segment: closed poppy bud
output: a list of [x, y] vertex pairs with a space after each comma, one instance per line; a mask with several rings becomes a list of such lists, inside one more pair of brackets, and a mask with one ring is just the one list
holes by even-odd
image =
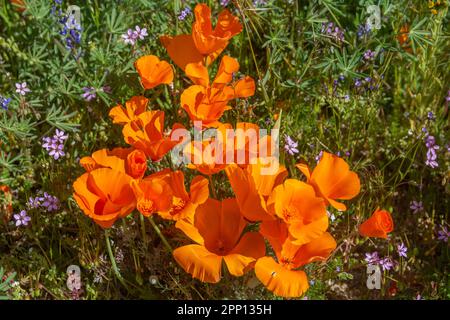
[[147, 168], [147, 159], [144, 152], [140, 150], [135, 150], [128, 154], [127, 159], [127, 170], [129, 175], [136, 179], [144, 177], [143, 176]]
[[388, 211], [377, 208], [370, 218], [368, 219], [359, 226], [359, 231], [360, 235], [370, 237], [387, 238], [387, 234], [394, 230], [394, 224], [391, 215]]
[[23, 0], [10, 0], [10, 2], [14, 7], [16, 11], [21, 12], [25, 11], [26, 7], [25, 8], [25, 4]]

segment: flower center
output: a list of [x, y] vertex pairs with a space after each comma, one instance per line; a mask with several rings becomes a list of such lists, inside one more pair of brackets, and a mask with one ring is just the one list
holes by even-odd
[[186, 206], [186, 202], [184, 199], [175, 197], [174, 198], [172, 207], [169, 211], [170, 214], [174, 216], [175, 215], [179, 214], [184, 208]]
[[155, 212], [156, 208], [155, 204], [151, 199], [143, 198], [139, 200], [137, 204], [137, 208], [144, 216], [148, 216]]

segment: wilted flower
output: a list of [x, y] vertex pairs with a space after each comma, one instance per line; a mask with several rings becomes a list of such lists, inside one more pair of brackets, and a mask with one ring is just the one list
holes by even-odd
[[27, 223], [32, 219], [28, 216], [26, 211], [25, 210], [21, 210], [19, 214], [14, 214], [14, 218], [16, 222], [15, 225], [17, 226], [21, 226], [21, 225], [25, 226], [29, 224]]
[[27, 83], [25, 82], [21, 82], [23, 83], [17, 83], [15, 84], [16, 88], [16, 92], [20, 94], [21, 95], [27, 95], [25, 94], [31, 91], [27, 86]]

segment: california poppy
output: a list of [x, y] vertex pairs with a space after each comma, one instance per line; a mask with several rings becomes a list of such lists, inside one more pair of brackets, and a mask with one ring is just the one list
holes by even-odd
[[204, 282], [215, 283], [219, 282], [221, 277], [222, 261], [226, 264], [230, 273], [235, 276], [241, 276], [250, 269], [252, 268], [256, 260], [265, 255], [265, 245], [263, 237], [258, 232], [247, 232], [242, 235], [243, 231], [247, 224], [241, 214], [235, 198], [226, 199], [222, 201], [215, 200], [210, 198], [203, 204], [198, 207], [194, 217], [194, 222], [190, 229], [181, 228], [189, 237], [197, 243], [181, 247], [174, 250], [173, 255], [175, 259], [183, 269], [194, 277]]
[[151, 89], [161, 84], [169, 84], [173, 82], [173, 76], [174, 78], [173, 70], [171, 66], [167, 61], [161, 60], [157, 57], [153, 55], [147, 55], [143, 56], [136, 60], [135, 67], [139, 74], [141, 81], [142, 86], [146, 89]]
[[137, 203], [136, 205], [139, 212], [147, 217], [158, 212], [166, 211], [171, 207], [172, 201], [172, 190], [170, 186], [170, 172], [169, 168], [164, 170], [150, 175], [141, 180], [132, 180], [130, 183], [132, 189], [135, 195]]
[[187, 34], [175, 36], [162, 36], [160, 39], [163, 45], [167, 50], [170, 57], [183, 71], [189, 63], [196, 63], [201, 62], [208, 65], [214, 61], [217, 57], [225, 48], [232, 37], [243, 30], [238, 18], [234, 16], [226, 9], [219, 14], [218, 20], [215, 28], [213, 29], [211, 21], [211, 12], [209, 7], [205, 4], [197, 4], [194, 11], [195, 17], [195, 21], [192, 27], [192, 34]]
[[409, 35], [409, 33], [410, 29], [408, 24], [404, 24], [400, 29], [397, 39], [401, 47], [405, 49], [404, 50], [410, 53], [412, 53], [411, 42]]
[[360, 180], [355, 172], [350, 171], [349, 166], [343, 159], [324, 151], [319, 163], [315, 168], [312, 173], [306, 164], [298, 164], [296, 165], [307, 178], [307, 182], [313, 186], [318, 196], [320, 196], [329, 204], [338, 210], [342, 211], [346, 211], [346, 206], [342, 203], [335, 201], [337, 199], [349, 200], [356, 196], [360, 191]]
[[147, 160], [144, 152], [140, 150], [131, 148], [115, 148], [112, 150], [103, 149], [95, 152], [91, 156], [80, 158], [80, 164], [89, 172], [98, 168], [108, 168], [125, 173], [135, 179], [142, 178], [147, 168]]
[[73, 184], [74, 192], [73, 196], [81, 210], [103, 228], [110, 228], [118, 218], [124, 217], [134, 210], [136, 204], [135, 197], [130, 186], [132, 178], [125, 173], [108, 168], [99, 168], [84, 174], [77, 179]]
[[388, 211], [377, 208], [370, 218], [368, 219], [359, 226], [359, 231], [360, 235], [370, 237], [384, 238], [385, 239], [387, 238], [387, 234], [394, 230], [394, 224], [391, 215]]
[[277, 165], [278, 169], [274, 172], [270, 174], [265, 174], [264, 170], [269, 170], [269, 167], [274, 165], [275, 158], [268, 161], [261, 159], [257, 159], [257, 163], [248, 165], [246, 168], [241, 168], [236, 164], [232, 164], [227, 167], [225, 171], [227, 175], [241, 211], [245, 218], [251, 221], [271, 220], [275, 218], [268, 211], [266, 202], [274, 187], [278, 186], [286, 177], [288, 173], [285, 167], [281, 165]]
[[172, 203], [170, 207], [167, 211], [160, 211], [159, 214], [163, 218], [177, 221], [181, 219], [185, 219], [187, 217], [193, 217], [197, 207], [209, 198], [208, 180], [200, 175], [193, 178], [190, 187], [190, 192], [188, 193], [184, 184], [184, 175], [182, 171], [179, 170], [171, 173], [169, 182], [173, 196], [172, 199]]
[[[3, 208], [4, 208], [6, 215], [3, 217], [6, 224], [8, 222], [13, 212], [12, 201], [12, 196], [10, 188], [6, 185], [0, 185], [0, 190], [4, 195], [6, 201]], [[0, 207], [1, 209], [1, 205]]]
[[284, 183], [274, 188], [267, 202], [267, 205], [270, 211], [275, 213], [276, 216], [281, 219], [287, 224], [290, 235], [294, 238], [293, 243], [297, 245], [302, 245], [311, 241], [321, 236], [328, 229], [328, 218], [325, 205], [323, 199], [316, 196], [314, 189], [310, 185], [295, 179], [287, 179]]
[[267, 289], [279, 296], [286, 297], [299, 297], [308, 290], [309, 286], [307, 276], [305, 272], [299, 268], [309, 263], [317, 261], [325, 261], [333, 250], [336, 248], [336, 243], [332, 236], [328, 233], [324, 233], [319, 237], [301, 246], [295, 244], [291, 241], [286, 224], [280, 220], [276, 221], [264, 221], [261, 225], [260, 231], [269, 241], [276, 255], [277, 261], [268, 256], [258, 259], [255, 265], [255, 273], [258, 279], [265, 285]]
[[[124, 126], [122, 132], [126, 143], [127, 143], [138, 149], [142, 150], [152, 161], [158, 161], [169, 151], [176, 145], [182, 141], [180, 140], [171, 139], [171, 134], [164, 134], [164, 111], [155, 110], [153, 111], [147, 111], [139, 115], [136, 121], [128, 123]], [[176, 123], [172, 129], [182, 128], [183, 126]]]
[[110, 110], [109, 115], [112, 119], [114, 124], [115, 123], [124, 125], [130, 122], [138, 120], [139, 115], [146, 111], [149, 100], [143, 96], [135, 96], [128, 100], [125, 104], [125, 108], [120, 104], [114, 107]]
[[21, 12], [25, 11], [26, 7], [25, 8], [25, 4], [23, 0], [10, 0], [11, 5], [12, 4], [16, 11]]
[[255, 91], [255, 84], [253, 79], [248, 76], [232, 83], [233, 75], [240, 69], [237, 60], [228, 56], [224, 56], [221, 61], [217, 74], [213, 82], [210, 83], [208, 71], [202, 63], [192, 63], [187, 65], [186, 70], [186, 75], [195, 83], [184, 91], [181, 96], [181, 106], [188, 114], [192, 121], [202, 121], [202, 126], [207, 127], [217, 126], [221, 123], [218, 120], [223, 114], [227, 110], [231, 108], [228, 104], [229, 101], [236, 98], [245, 98], [253, 95]]
[[226, 151], [225, 146], [222, 141], [218, 140], [215, 136], [211, 138], [200, 141], [194, 140], [185, 146], [183, 151], [190, 161], [186, 166], [190, 169], [194, 169], [206, 175], [210, 175], [218, 173], [227, 167], [226, 158]]

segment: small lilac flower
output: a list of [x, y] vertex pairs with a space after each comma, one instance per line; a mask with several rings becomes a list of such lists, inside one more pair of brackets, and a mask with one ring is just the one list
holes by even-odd
[[297, 149], [298, 145], [298, 143], [292, 139], [289, 135], [285, 135], [285, 143], [286, 143], [284, 147], [286, 152], [291, 155], [293, 155], [299, 153], [299, 150]]
[[370, 253], [366, 253], [365, 256], [365, 261], [369, 264], [374, 264], [378, 263], [380, 259], [378, 253], [378, 252], [374, 251], [376, 252]]
[[340, 42], [342, 42], [344, 39], [344, 31], [342, 30], [337, 26], [335, 26], [333, 22], [329, 22], [327, 23], [323, 23], [322, 26], [321, 32], [326, 35], [332, 37], [335, 41]]
[[60, 130], [56, 129], [55, 132], [55, 134], [53, 138], [58, 141], [58, 142], [63, 143], [68, 137], [63, 130]]
[[434, 136], [428, 135], [426, 138], [425, 144], [428, 149], [426, 155], [427, 158], [425, 162], [426, 165], [432, 168], [435, 168], [439, 166], [437, 160], [436, 162], [437, 158], [436, 150], [439, 150], [440, 146], [436, 145]]
[[16, 92], [23, 96], [27, 93], [32, 91], [27, 87], [27, 83], [25, 82], [21, 83], [17, 83], [15, 84], [16, 88]]
[[448, 238], [450, 237], [450, 232], [447, 227], [448, 226], [440, 225], [441, 230], [438, 231], [438, 240], [446, 242], [448, 242]]
[[42, 146], [47, 150], [45, 151], [50, 151], [54, 146], [55, 144], [52, 138], [50, 137], [44, 137], [43, 140], [44, 142]]
[[31, 221], [31, 218], [28, 216], [26, 211], [24, 210], [23, 210], [18, 214], [14, 214], [14, 218], [16, 221], [15, 225], [18, 227], [19, 226], [24, 225], [22, 226], [27, 226], [29, 221]]
[[144, 40], [145, 37], [148, 36], [147, 30], [146, 28], [142, 28], [142, 30], [139, 26], [135, 26], [135, 33], [136, 39], [139, 38], [140, 40]]
[[365, 35], [369, 35], [371, 31], [371, 26], [368, 24], [362, 24], [358, 26], [357, 35], [359, 40], [360, 39]]
[[122, 38], [126, 44], [135, 45], [136, 41], [138, 37], [137, 33], [131, 29], [128, 29], [127, 33], [122, 35]]
[[350, 101], [350, 97], [347, 93], [345, 96], [344, 94], [344, 102], [349, 102]]
[[359, 79], [355, 79], [354, 85], [356, 86], [354, 87], [361, 87], [362, 85], [362, 81]]
[[191, 11], [190, 7], [186, 7], [186, 8], [182, 10], [178, 17], [179, 20], [181, 21], [185, 20], [187, 16], [191, 13]]
[[372, 61], [375, 57], [375, 52], [369, 49], [370, 50], [365, 51], [363, 55], [363, 58], [368, 61]]
[[27, 202], [28, 207], [32, 209], [39, 208], [41, 204], [40, 202], [41, 198], [39, 197], [34, 197], [36, 198], [30, 197], [28, 203]]
[[84, 87], [81, 89], [85, 92], [82, 95], [82, 96], [85, 100], [89, 102], [90, 101], [96, 98], [96, 89], [92, 87]]
[[394, 264], [391, 258], [387, 257], [384, 258], [379, 261], [379, 263], [380, 265], [384, 271], [387, 270], [391, 270], [394, 266]]
[[6, 98], [0, 95], [0, 105], [4, 110], [8, 110], [8, 106], [11, 101], [11, 98]]
[[407, 257], [407, 248], [404, 244], [404, 243], [399, 244], [401, 245], [397, 245], [397, 250], [400, 257], [408, 258]]
[[220, 5], [224, 7], [228, 5], [230, 1], [231, 0], [221, 0], [220, 3]]
[[410, 204], [410, 209], [413, 210], [413, 213], [416, 214], [424, 210], [423, 203], [421, 201], [417, 201], [413, 200]]
[[47, 209], [48, 213], [49, 212], [55, 211], [59, 209], [59, 199], [55, 196], [50, 195], [46, 192], [44, 192], [44, 194], [42, 198], [41, 198], [43, 202], [42, 202], [41, 206]]
[[431, 111], [430, 110], [427, 114], [427, 116], [428, 120], [433, 121], [436, 119], [434, 113]]
[[59, 144], [55, 145], [55, 148], [51, 149], [49, 153], [49, 155], [53, 157], [56, 161], [57, 160], [65, 155], [65, 152], [63, 151], [64, 145], [62, 144]]

